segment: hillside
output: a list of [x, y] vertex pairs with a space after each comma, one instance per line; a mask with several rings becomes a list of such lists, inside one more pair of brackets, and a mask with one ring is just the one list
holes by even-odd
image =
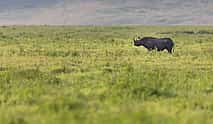
[[63, 24], [72, 25], [104, 25], [131, 24], [154, 25], [194, 25], [200, 25], [213, 24], [213, 16], [212, 12], [213, 8], [213, 1], [207, 0], [142, 0], [135, 0], [131, 1], [127, 0], [86, 0], [88, 1], [82, 0], [36, 0], [38, 1], [30, 0], [9, 0], [5, 1], [0, 1], [0, 25], [9, 24], [42, 24], [59, 25]]

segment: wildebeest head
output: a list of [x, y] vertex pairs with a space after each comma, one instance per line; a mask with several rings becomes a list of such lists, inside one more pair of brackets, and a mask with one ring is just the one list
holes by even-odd
[[136, 39], [134, 39], [134, 44], [135, 46], [139, 46], [143, 45], [144, 46], [145, 45], [147, 41], [152, 40], [157, 38], [151, 37], [145, 37], [141, 38], [139, 37]]
[[132, 39], [134, 40], [134, 44], [135, 46], [139, 46], [143, 44], [143, 42], [140, 37]]

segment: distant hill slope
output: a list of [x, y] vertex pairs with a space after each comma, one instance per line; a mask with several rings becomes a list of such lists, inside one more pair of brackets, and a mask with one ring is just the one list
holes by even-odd
[[7, 24], [58, 24], [81, 25], [92, 25], [94, 24], [101, 25], [132, 24], [155, 25], [166, 25], [189, 24], [213, 24], [213, 1], [207, 0], [130, 0], [86, 0], [39, 0], [9, 0], [5, 1], [0, 1], [0, 25]]

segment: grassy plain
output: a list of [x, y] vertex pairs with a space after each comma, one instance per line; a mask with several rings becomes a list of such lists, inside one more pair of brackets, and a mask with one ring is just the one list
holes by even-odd
[[[162, 124], [213, 124], [213, 27], [205, 26], [173, 26], [169, 27], [153, 26], [120, 26], [115, 27], [91, 26], [11, 26], [8, 27], [4, 26], [0, 28], [0, 124], [69, 124], [73, 123], [100, 124]], [[170, 37], [175, 41], [175, 53], [171, 55], [165, 51], [159, 53], [155, 51], [149, 52], [143, 47], [134, 47], [131, 40], [137, 35], [145, 36]]]

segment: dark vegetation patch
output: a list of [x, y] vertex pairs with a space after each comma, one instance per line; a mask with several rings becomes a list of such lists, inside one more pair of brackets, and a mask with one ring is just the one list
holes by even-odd
[[38, 32], [16, 32], [18, 33], [9, 34], [16, 38], [27, 38], [32, 39], [36, 37], [37, 38], [42, 38], [46, 35], [44, 33]]
[[6, 67], [0, 66], [0, 72], [3, 71], [7, 71], [9, 69]]
[[162, 32], [158, 34], [180, 34], [193, 35], [206, 35], [213, 34], [213, 31], [207, 30], [201, 30], [197, 31], [182, 31], [168, 32]]
[[0, 33], [0, 39], [5, 40], [10, 40], [14, 38], [10, 35], [5, 34], [1, 32]]
[[213, 34], [213, 31], [201, 30], [196, 33], [197, 34]]
[[64, 110], [67, 111], [74, 111], [79, 110], [86, 109], [88, 105], [85, 103], [87, 103], [87, 99], [84, 98], [86, 98], [85, 96], [81, 94], [80, 96], [79, 93], [76, 93], [71, 95], [67, 95], [60, 97], [56, 97], [56, 99], [54, 99], [48, 103], [47, 104], [47, 110], [50, 110], [57, 113], [57, 112], [64, 111]]
[[19, 115], [20, 116], [15, 116], [11, 117], [10, 122], [9, 120], [9, 124], [27, 124], [27, 122], [24, 117], [23, 117]]
[[76, 71], [77, 70], [73, 67], [63, 66], [64, 67], [57, 68], [51, 71], [52, 74], [56, 74], [67, 73], [71, 73]]
[[19, 84], [25, 82], [26, 82], [33, 83], [31, 82], [46, 84], [50, 84], [59, 85], [64, 83], [64, 81], [59, 78], [55, 75], [51, 73], [43, 72], [38, 69], [16, 69], [18, 70], [14, 69], [16, 70], [10, 70], [7, 72], [1, 74], [0, 82], [3, 82], [1, 83], [6, 85], [9, 84], [15, 84], [15, 83]]
[[[73, 55], [72, 52], [68, 51], [48, 51], [44, 54], [47, 56], [57, 57], [61, 56], [62, 57], [66, 57], [72, 55]], [[74, 55], [75, 55], [76, 54], [74, 54]], [[78, 53], [78, 55], [79, 55], [79, 54]]]
[[69, 57], [67, 56], [74, 57], [78, 57], [87, 56], [87, 57], [91, 56], [94, 52], [90, 50], [80, 50], [82, 51], [68, 50], [65, 51], [63, 50], [58, 51], [60, 50], [51, 51], [53, 50], [49, 51], [46, 51], [45, 54], [44, 52], [45, 56], [58, 57]]

